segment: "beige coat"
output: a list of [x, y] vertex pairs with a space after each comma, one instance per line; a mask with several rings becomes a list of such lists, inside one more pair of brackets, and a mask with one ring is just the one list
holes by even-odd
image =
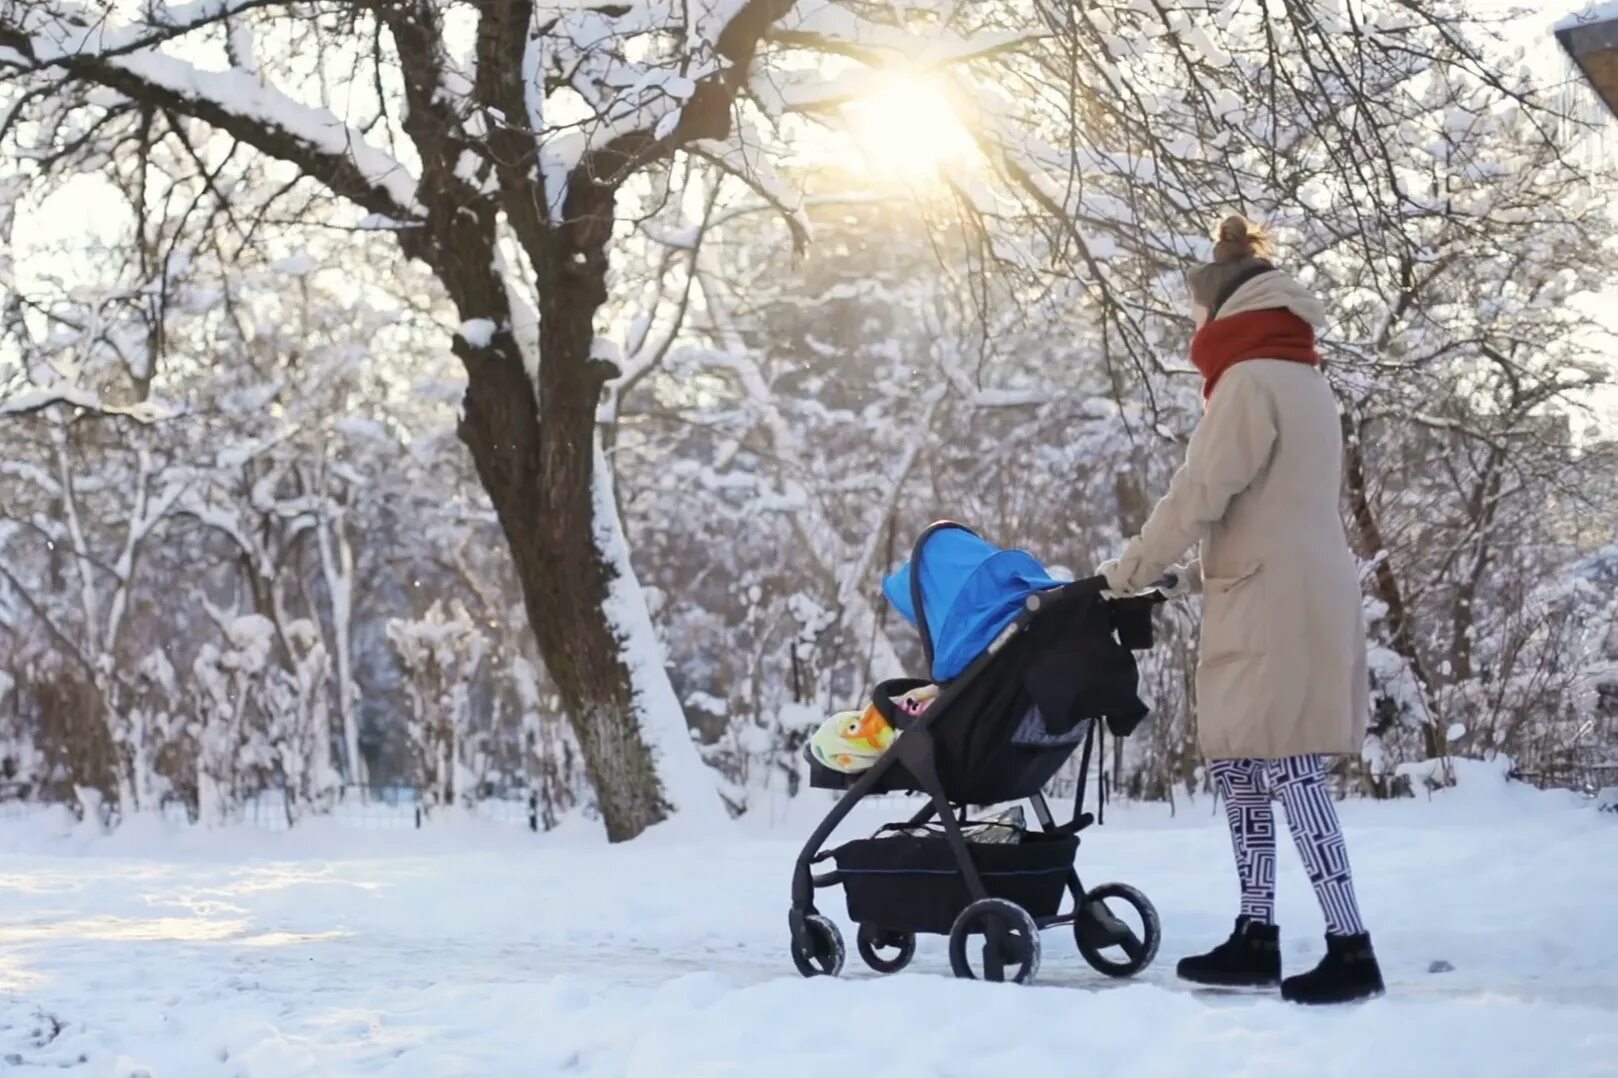
[[[1169, 490], [1120, 560], [1115, 580], [1130, 588], [1145, 588], [1200, 540], [1202, 561], [1191, 569], [1191, 584], [1204, 592], [1204, 617], [1196, 681], [1199, 744], [1208, 759], [1358, 753], [1365, 734], [1368, 706], [1366, 642], [1356, 566], [1339, 517], [1342, 447], [1337, 407], [1325, 378], [1312, 366], [1280, 360], [1250, 360], [1233, 365], [1220, 378]], [[1283, 273], [1274, 271], [1243, 285], [1219, 312], [1220, 318], [1255, 309], [1287, 307], [1318, 326], [1324, 319], [1319, 302]]]

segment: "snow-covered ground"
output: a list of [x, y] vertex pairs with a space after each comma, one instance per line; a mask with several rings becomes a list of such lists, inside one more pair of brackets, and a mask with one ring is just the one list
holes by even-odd
[[[102, 838], [69, 833], [52, 817], [0, 824], [0, 1070], [108, 1075], [334, 1075], [937, 1076], [1097, 1074], [1164, 1075], [1618, 1075], [1618, 820], [1570, 797], [1510, 788], [1460, 790], [1429, 801], [1344, 806], [1362, 897], [1391, 987], [1388, 998], [1355, 1007], [1306, 1012], [1265, 997], [1196, 994], [1174, 984], [1173, 957], [1224, 937], [1235, 901], [1226, 835], [1211, 806], [1109, 808], [1109, 822], [1080, 849], [1086, 882], [1120, 879], [1142, 886], [1161, 908], [1166, 936], [1159, 962], [1137, 982], [1115, 983], [1088, 971], [1063, 933], [1048, 933], [1040, 987], [961, 983], [948, 977], [942, 939], [926, 937], [913, 971], [878, 979], [853, 958], [840, 981], [798, 979], [786, 954], [787, 881], [795, 851], [820, 805], [804, 804], [773, 826], [737, 824], [706, 840], [657, 834], [611, 849], [584, 825], [541, 836], [480, 820], [386, 833], [312, 824], [288, 835], [236, 830], [173, 832], [154, 822]], [[1318, 914], [1291, 851], [1283, 860], [1280, 908], [1287, 965], [1300, 969], [1320, 951]], [[876, 805], [862, 825], [899, 813]], [[844, 920], [840, 896], [827, 909]]]

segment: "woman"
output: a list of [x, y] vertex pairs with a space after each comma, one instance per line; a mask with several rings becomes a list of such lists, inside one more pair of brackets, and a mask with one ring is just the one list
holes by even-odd
[[[1220, 986], [1280, 986], [1284, 999], [1307, 1003], [1345, 1002], [1381, 994], [1381, 974], [1358, 911], [1344, 842], [1326, 785], [1323, 756], [1360, 752], [1368, 707], [1366, 653], [1357, 570], [1339, 518], [1342, 446], [1337, 408], [1314, 351], [1314, 328], [1324, 324], [1324, 308], [1306, 288], [1268, 263], [1269, 237], [1243, 217], [1230, 217], [1220, 227], [1212, 261], [1189, 274], [1196, 326], [1190, 357], [1204, 377], [1205, 412], [1167, 494], [1119, 559], [1101, 567], [1114, 594], [1130, 594], [1148, 587], [1200, 540], [1202, 559], [1181, 571], [1179, 589], [1204, 592], [1204, 616], [1196, 681], [1199, 743], [1224, 799], [1241, 885], [1241, 911], [1231, 938], [1208, 953], [1182, 960], [1177, 971], [1187, 981]], [[1271, 800], [1280, 801], [1326, 919], [1326, 955], [1314, 970], [1282, 981], [1274, 902], [1275, 852]]]

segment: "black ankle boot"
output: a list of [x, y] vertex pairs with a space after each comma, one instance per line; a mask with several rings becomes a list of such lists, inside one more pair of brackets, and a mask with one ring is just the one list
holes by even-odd
[[1358, 1001], [1380, 996], [1386, 990], [1368, 933], [1354, 935], [1326, 935], [1327, 953], [1314, 970], [1284, 980], [1281, 991], [1284, 1000], [1303, 1004], [1331, 1004]]
[[1240, 915], [1229, 939], [1208, 953], [1183, 959], [1177, 964], [1177, 975], [1182, 979], [1198, 984], [1219, 987], [1271, 987], [1281, 981], [1281, 966], [1277, 926], [1260, 923]]

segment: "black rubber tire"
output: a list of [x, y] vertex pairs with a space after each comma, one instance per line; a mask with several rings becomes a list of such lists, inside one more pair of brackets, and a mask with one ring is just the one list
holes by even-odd
[[1085, 935], [1083, 914], [1074, 920], [1075, 937], [1080, 954], [1092, 968], [1108, 976], [1119, 978], [1133, 977], [1148, 967], [1157, 955], [1162, 936], [1160, 920], [1154, 905], [1141, 891], [1129, 885], [1120, 883], [1104, 883], [1090, 890], [1085, 897], [1085, 903], [1103, 902], [1102, 909], [1115, 918], [1105, 901], [1110, 900], [1122, 901], [1133, 907], [1141, 920], [1142, 929], [1139, 935], [1128, 924], [1122, 925], [1130, 935], [1122, 942], [1099, 945]]
[[[912, 960], [915, 954], [917, 941], [914, 933], [885, 931], [868, 924], [860, 924], [856, 939], [857, 950], [863, 961], [873, 970], [882, 974], [896, 973], [905, 968]], [[885, 957], [877, 952], [883, 949], [896, 949], [897, 953], [890, 957]]]
[[[956, 919], [949, 935], [949, 954], [952, 970], [959, 979], [980, 979], [968, 957], [968, 942], [974, 937], [983, 937], [983, 980], [1029, 984], [1038, 973], [1041, 956], [1040, 931], [1035, 921], [1021, 906], [1004, 899], [988, 898], [971, 903]], [[999, 938], [995, 941], [1001, 950], [997, 970], [990, 954], [991, 932]]]
[[792, 940], [791, 952], [795, 966], [803, 977], [831, 976], [836, 977], [842, 972], [846, 956], [846, 950], [842, 936], [835, 923], [820, 914], [811, 914], [806, 919], [806, 932], [808, 939], [808, 951], [800, 947], [796, 938]]

